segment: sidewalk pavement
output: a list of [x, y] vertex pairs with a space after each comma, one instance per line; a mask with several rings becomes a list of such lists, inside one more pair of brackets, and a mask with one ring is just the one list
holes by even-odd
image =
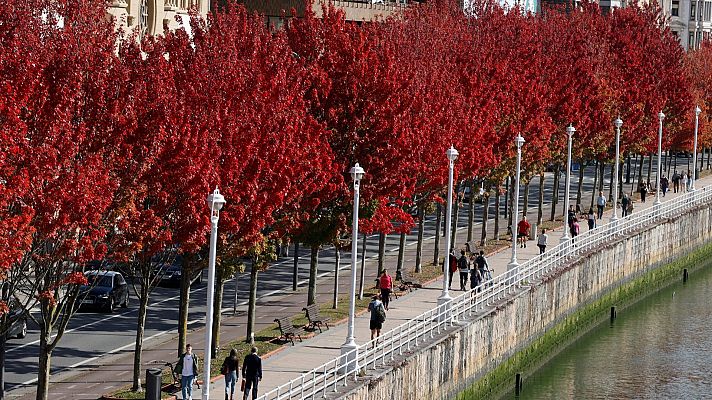
[[[133, 359], [133, 345], [114, 354], [101, 357], [71, 372], [52, 377], [50, 392], [54, 398], [79, 399], [94, 399], [130, 384]], [[294, 346], [290, 346], [263, 361], [265, 377], [260, 386], [260, 392], [265, 392], [337, 356], [346, 336], [346, 324], [342, 324]], [[393, 302], [384, 330], [397, 325], [435, 306], [442, 289], [442, 280], [440, 279]], [[297, 292], [288, 291], [258, 299], [256, 331], [272, 326], [274, 318], [304, 313], [300, 309], [306, 304], [307, 288], [300, 288]], [[162, 367], [164, 361], [175, 361], [177, 357], [175, 333], [165, 335], [166, 339], [162, 342], [153, 341], [143, 352], [143, 368]], [[244, 338], [246, 322], [246, 306], [239, 307], [237, 316], [224, 315], [221, 327], [221, 343], [225, 344]], [[507, 248], [489, 257], [489, 263], [494, 275], [504, 272], [511, 258], [511, 249]], [[334, 286], [333, 275], [318, 281], [317, 290], [317, 303], [331, 302]], [[197, 353], [203, 353], [204, 331], [200, 325], [188, 333], [187, 342], [192, 344]], [[362, 343], [370, 339], [367, 314], [356, 319], [356, 341]], [[377, 258], [372, 257], [367, 260], [364, 286], [369, 287], [376, 277]], [[533, 241], [529, 241], [527, 248], [518, 249], [518, 258], [520, 262], [535, 256], [539, 251]], [[34, 388], [25, 388], [9, 392], [6, 396], [11, 399], [34, 399]], [[414, 242], [406, 244], [405, 263], [408, 267], [414, 263], [416, 246]], [[426, 262], [432, 258], [434, 237], [425, 239], [422, 256]], [[348, 293], [350, 273], [340, 273], [339, 293]], [[211, 398], [224, 398], [223, 381], [219, 380], [211, 390]], [[393, 271], [397, 254], [387, 250], [386, 266]], [[549, 233], [549, 244], [554, 246], [561, 235], [561, 229]], [[458, 229], [458, 247], [464, 246], [466, 227]], [[530, 207], [528, 214], [530, 221], [536, 220], [537, 207]], [[488, 223], [488, 237], [492, 237], [494, 220], [490, 219]], [[549, 216], [551, 204], [545, 204], [544, 215]], [[500, 217], [500, 226], [506, 230], [506, 219]], [[474, 236], [478, 239], [481, 226], [477, 225]], [[703, 179], [698, 181], [698, 187], [708, 183]], [[441, 238], [441, 256], [445, 239]], [[646, 205], [652, 205], [653, 195]], [[640, 203], [636, 203], [636, 210], [640, 210]], [[563, 201], [556, 208], [563, 208]], [[587, 229], [583, 220], [582, 230]], [[455, 282], [454, 288], [459, 287], [459, 282]], [[146, 376], [142, 370], [142, 380]], [[344, 266], [349, 262], [343, 259]]]
[[[303, 373], [324, 364], [340, 355], [340, 347], [345, 341], [348, 329], [347, 324], [341, 324], [313, 338], [297, 344], [263, 360], [263, 379], [260, 383], [260, 393], [265, 393], [299, 376]], [[387, 318], [382, 331], [387, 331], [437, 306], [437, 299], [442, 293], [442, 277], [419, 289], [391, 301]], [[487, 257], [493, 276], [504, 273], [511, 258], [511, 246]], [[369, 312], [356, 317], [355, 324], [356, 343], [365, 343], [370, 339], [369, 320]], [[521, 263], [534, 257], [540, 253], [535, 241], [529, 240], [526, 248], [517, 248], [517, 260]], [[211, 385], [211, 399], [224, 399], [224, 380], [220, 379]], [[563, 231], [560, 227], [549, 232], [549, 248], [559, 243]], [[633, 213], [652, 207], [655, 200], [655, 195], [648, 197], [645, 203], [636, 201]], [[458, 277], [457, 273], [453, 276], [452, 295], [456, 296], [460, 294]], [[697, 188], [712, 184], [712, 175], [697, 180]], [[597, 221], [598, 225], [608, 223], [613, 210], [607, 210], [602, 219]], [[682, 192], [676, 194], [669, 192], [660, 200], [667, 201], [682, 195]], [[581, 224], [581, 233], [589, 229], [585, 219]], [[193, 399], [200, 399], [194, 394]]]

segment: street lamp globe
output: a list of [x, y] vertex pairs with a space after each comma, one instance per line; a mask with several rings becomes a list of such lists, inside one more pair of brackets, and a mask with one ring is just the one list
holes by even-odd
[[350, 172], [352, 179], [356, 182], [360, 181], [363, 177], [365, 174], [364, 168], [360, 167], [359, 163], [356, 163], [350, 170]]
[[224, 196], [220, 194], [217, 186], [213, 193], [210, 194], [207, 198], [207, 202], [211, 210], [216, 211], [220, 211], [226, 202]]
[[446, 155], [449, 161], [453, 162], [458, 158], [459, 154], [459, 153], [451, 144], [451, 147], [446, 151]]
[[696, 106], [695, 111], [695, 113], [698, 117], [699, 115], [702, 111], [699, 106]]
[[515, 143], [517, 147], [517, 148], [521, 148], [525, 142], [525, 140], [521, 135], [519, 133], [515, 139]]
[[659, 112], [658, 116], [660, 121], [662, 122], [664, 120], [665, 116], [665, 115], [662, 111], [660, 112]]
[[614, 120], [614, 126], [619, 129], [622, 127], [623, 123], [619, 116], [618, 118]]
[[576, 129], [570, 124], [566, 129], [568, 135], [571, 136], [576, 132]]

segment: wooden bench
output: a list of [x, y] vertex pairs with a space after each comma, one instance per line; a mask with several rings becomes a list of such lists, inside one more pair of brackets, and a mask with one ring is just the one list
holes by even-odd
[[418, 279], [410, 275], [410, 272], [405, 269], [401, 271], [400, 290], [405, 292], [406, 290], [411, 291], [414, 289], [422, 288], [422, 284], [420, 283]]
[[329, 329], [328, 324], [329, 318], [325, 318], [321, 317], [318, 304], [313, 304], [306, 307], [305, 306], [302, 310], [306, 312], [306, 316], [309, 321], [308, 327], [312, 329], [318, 328], [321, 334], [322, 331], [321, 325], [325, 325], [327, 329]]
[[294, 340], [293, 340], [295, 336], [299, 338], [300, 342], [302, 341], [301, 335], [305, 333], [303, 329], [296, 328], [289, 317], [284, 317], [273, 320], [278, 324], [280, 335], [279, 339], [284, 338], [285, 341], [289, 340], [294, 346]]

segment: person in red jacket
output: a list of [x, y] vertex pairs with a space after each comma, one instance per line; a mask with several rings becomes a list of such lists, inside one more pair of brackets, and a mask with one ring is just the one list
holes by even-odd
[[525, 248], [530, 228], [530, 225], [527, 219], [526, 215], [521, 218], [523, 219], [517, 224], [518, 239], [520, 246]]
[[379, 278], [379, 285], [381, 292], [381, 299], [387, 311], [389, 309], [390, 295], [392, 289], [393, 281], [392, 277], [388, 274], [385, 268]]

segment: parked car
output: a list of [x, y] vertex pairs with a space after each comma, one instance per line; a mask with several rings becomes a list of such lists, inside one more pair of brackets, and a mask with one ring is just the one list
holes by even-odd
[[[175, 257], [172, 263], [165, 262], [163, 263], [159, 263], [154, 267], [153, 272], [158, 284], [168, 286], [179, 287], [181, 281], [183, 270], [183, 258], [179, 255]], [[202, 269], [197, 269], [191, 272], [190, 284], [198, 283], [199, 285], [202, 281]]]
[[7, 338], [16, 338], [21, 339], [27, 336], [27, 317], [22, 308], [12, 301], [10, 304], [10, 311], [8, 315], [8, 321], [10, 321], [10, 326], [8, 331], [6, 335]]
[[124, 308], [128, 307], [129, 301], [129, 291], [128, 286], [122, 274], [114, 271], [95, 271], [87, 271], [85, 274], [88, 280], [88, 285], [81, 286], [78, 299], [80, 303], [80, 307], [90, 308], [98, 308], [110, 313], [114, 311], [117, 304]]

